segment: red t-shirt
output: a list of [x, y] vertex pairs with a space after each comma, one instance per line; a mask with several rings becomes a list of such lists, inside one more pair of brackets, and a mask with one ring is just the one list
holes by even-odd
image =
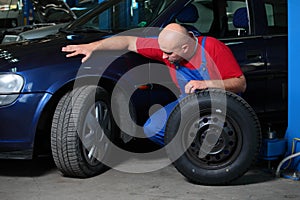
[[[237, 62], [231, 51], [225, 44], [218, 40], [212, 37], [206, 37], [205, 45], [205, 49], [206, 53], [205, 56], [207, 64], [207, 68], [211, 79], [218, 80], [230, 78], [239, 77], [243, 74], [238, 63]], [[163, 59], [163, 53], [159, 47], [157, 38], [138, 38], [136, 44], [138, 53], [146, 57], [160, 61], [164, 62], [170, 69], [175, 69], [175, 65], [171, 63], [166, 59]], [[192, 58], [188, 61], [184, 61], [180, 63], [180, 66], [183, 66], [189, 69], [198, 69], [202, 62], [202, 57], [201, 53], [203, 48], [201, 48], [202, 40], [205, 37], [201, 36], [198, 39], [198, 44], [196, 52]], [[177, 84], [176, 76], [174, 70], [170, 70], [171, 76], [174, 82]]]

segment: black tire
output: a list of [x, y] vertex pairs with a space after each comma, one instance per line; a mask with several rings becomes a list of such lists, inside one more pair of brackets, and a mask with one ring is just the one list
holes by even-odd
[[190, 181], [197, 184], [214, 185], [224, 185], [238, 178], [248, 171], [251, 166], [255, 161], [261, 144], [261, 131], [258, 119], [254, 111], [245, 100], [233, 93], [217, 89], [211, 89], [198, 92], [183, 99], [172, 112], [167, 123], [165, 138], [166, 150], [169, 157], [178, 171]]
[[66, 176], [83, 178], [92, 177], [105, 171], [109, 168], [105, 164], [105, 160], [108, 158], [111, 147], [111, 142], [109, 141], [114, 139], [115, 131], [115, 125], [112, 118], [109, 97], [105, 90], [96, 86], [83, 86], [65, 94], [58, 103], [53, 119], [51, 133], [51, 146], [53, 158], [58, 169]]

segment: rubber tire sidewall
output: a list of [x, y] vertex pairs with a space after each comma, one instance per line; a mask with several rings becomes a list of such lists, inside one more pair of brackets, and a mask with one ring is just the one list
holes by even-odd
[[[103, 88], [95, 86], [85, 86], [74, 89], [65, 95], [61, 100], [55, 112], [57, 118], [53, 120], [51, 135], [51, 142], [52, 152], [55, 163], [58, 168], [65, 176], [84, 178], [95, 176], [105, 171], [110, 168], [102, 162], [94, 166], [90, 165], [86, 160], [83, 154], [83, 145], [79, 133], [83, 129], [83, 125], [86, 116], [90, 108], [94, 105], [96, 101], [100, 101], [105, 102], [110, 109], [109, 99], [109, 95]], [[115, 136], [115, 124], [112, 124], [112, 132], [108, 136], [112, 141]], [[109, 145], [105, 157], [104, 155], [104, 160], [109, 157], [110, 145]], [[112, 115], [110, 114], [112, 123], [113, 122]]]
[[[173, 110], [167, 123], [165, 138], [167, 154], [172, 161], [177, 170], [188, 179], [193, 182], [200, 184], [217, 185], [229, 183], [246, 173], [256, 159], [260, 147], [261, 135], [260, 126], [256, 115], [253, 110], [245, 100], [235, 94], [219, 90], [208, 90], [206, 91], [202, 91], [197, 94], [188, 97], [182, 100], [180, 104]], [[213, 93], [216, 95], [223, 95], [218, 98], [214, 98], [214, 105], [219, 105], [223, 108], [226, 107], [226, 115], [236, 122], [238, 122], [239, 130], [241, 130], [242, 142], [240, 151], [236, 159], [224, 166], [218, 169], [209, 169], [201, 168], [188, 158], [185, 152], [185, 150], [180, 140], [182, 137], [182, 126], [179, 127], [179, 123], [184, 124], [188, 123], [190, 117], [193, 116], [193, 113], [203, 109], [211, 108], [211, 100], [209, 94]], [[224, 93], [226, 96], [226, 100], [224, 103]], [[175, 136], [178, 131], [179, 137]], [[174, 139], [178, 141], [172, 141]]]

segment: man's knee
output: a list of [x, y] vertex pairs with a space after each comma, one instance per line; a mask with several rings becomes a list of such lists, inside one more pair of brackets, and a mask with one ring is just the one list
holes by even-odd
[[145, 123], [143, 127], [145, 135], [149, 138], [153, 136], [157, 133], [157, 129], [154, 123], [151, 123], [151, 119], [148, 119], [146, 123]]

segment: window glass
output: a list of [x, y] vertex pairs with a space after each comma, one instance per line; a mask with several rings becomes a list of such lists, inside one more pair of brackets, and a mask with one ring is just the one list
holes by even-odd
[[196, 6], [199, 14], [199, 18], [197, 20], [193, 25], [194, 25], [198, 28], [201, 33], [208, 33], [212, 24], [214, 17], [214, 15], [212, 7], [212, 1], [195, 1], [193, 4]]
[[270, 4], [265, 4], [267, 18], [268, 26], [275, 26], [274, 19], [273, 6]]
[[[238, 27], [233, 22], [234, 14], [236, 13], [238, 9], [242, 8], [246, 8], [246, 3], [243, 1], [227, 1], [227, 6], [226, 8], [228, 20], [228, 27], [229, 31], [236, 31], [240, 28]], [[249, 13], [244, 13], [247, 14]]]
[[265, 8], [267, 17], [268, 27], [268, 31], [270, 34], [275, 33], [287, 33], [287, 1], [285, 0], [266, 0], [265, 3]]
[[[221, 38], [224, 37], [231, 37], [241, 36], [249, 34], [249, 28], [248, 13], [246, 4], [245, 0], [236, 0], [232, 1], [228, 0], [194, 0], [192, 3], [193, 6], [197, 8], [198, 18], [193, 20], [189, 17], [185, 18], [189, 20], [182, 20], [181, 13], [192, 13], [192, 11], [187, 12], [184, 10], [179, 13], [176, 22], [186, 25], [190, 30], [195, 29], [203, 35], [209, 35]], [[234, 18], [235, 12], [241, 8], [243, 8], [239, 14], [243, 17], [235, 16], [240, 19], [239, 23], [234, 23], [237, 21]], [[197, 16], [189, 14], [185, 16]]]
[[83, 26], [86, 27], [97, 29], [111, 31], [109, 30], [120, 31], [127, 30], [133, 28], [143, 27], [148, 25], [168, 4], [172, 2], [172, 0], [121, 0], [111, 7], [92, 19]]

